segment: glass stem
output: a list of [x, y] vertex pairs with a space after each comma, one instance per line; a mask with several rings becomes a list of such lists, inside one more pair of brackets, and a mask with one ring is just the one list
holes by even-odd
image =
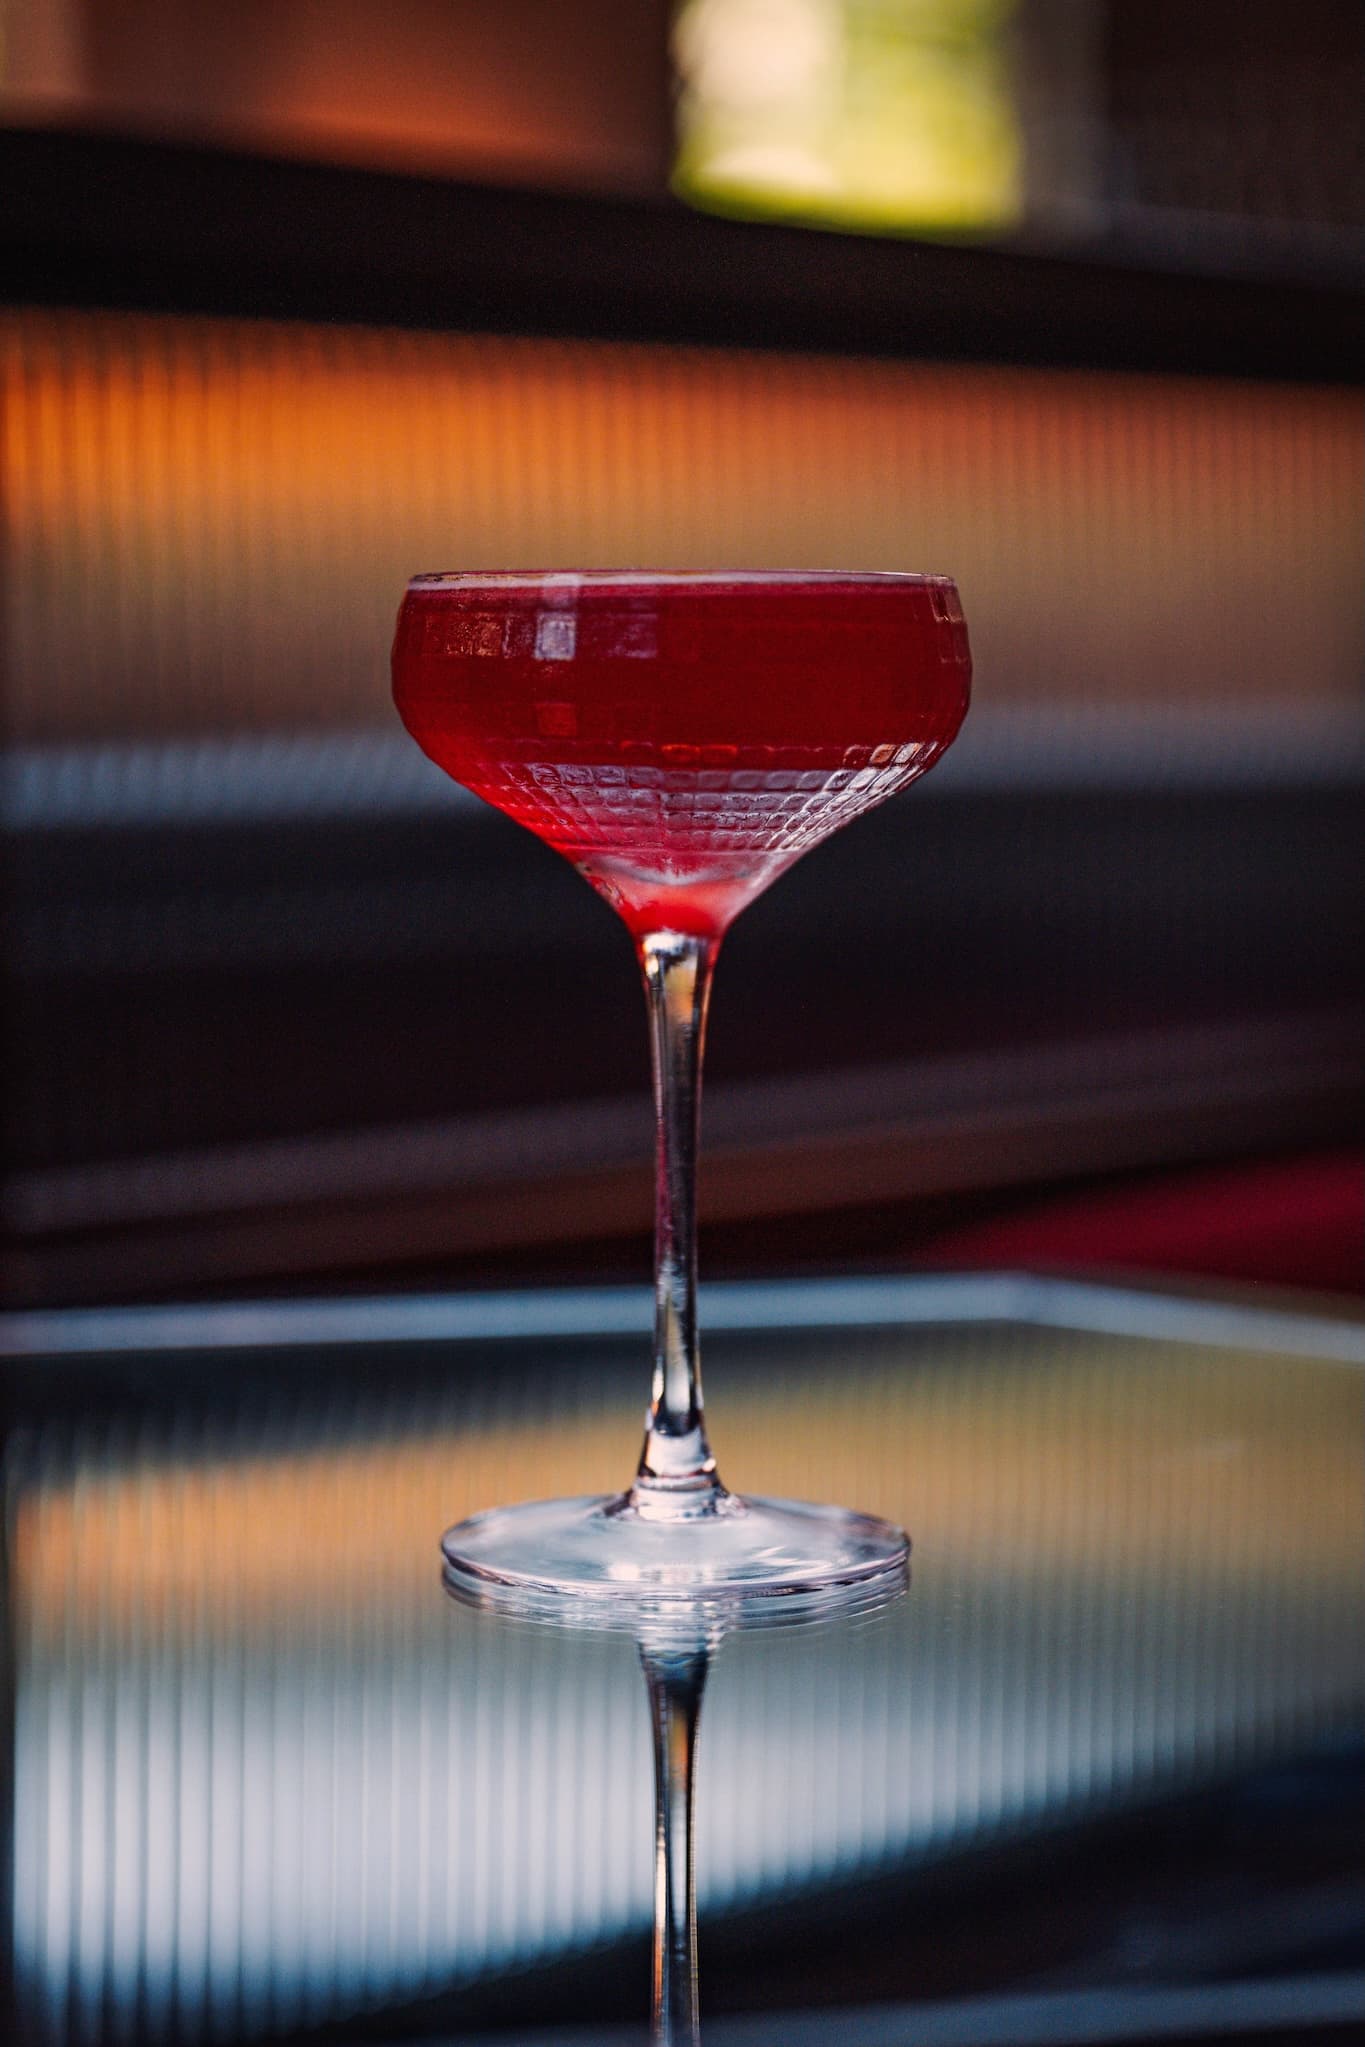
[[643, 939], [638, 947], [649, 1007], [656, 1130], [655, 1331], [652, 1396], [640, 1466], [629, 1500], [637, 1512], [661, 1519], [691, 1518], [715, 1512], [725, 1495], [705, 1432], [697, 1325], [696, 1173], [704, 1037], [716, 942], [691, 935], [662, 930]]
[[694, 1840], [696, 1742], [701, 1703], [710, 1661], [710, 1648], [701, 1645], [685, 1651], [655, 1649], [641, 1644], [640, 1654], [649, 1694], [653, 1736], [655, 1795], [655, 1915], [653, 1957], [652, 2036], [657, 2047], [699, 2047]]

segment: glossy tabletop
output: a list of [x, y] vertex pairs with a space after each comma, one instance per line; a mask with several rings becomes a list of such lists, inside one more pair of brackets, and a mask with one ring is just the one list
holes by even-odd
[[[703, 1299], [709, 1403], [729, 1482], [748, 1491], [832, 1497], [905, 1524], [914, 1544], [909, 1594], [886, 1612], [724, 1640], [703, 1707], [698, 1797], [703, 2037], [725, 2044], [1184, 2037], [1221, 2022], [1365, 2025], [1365, 1890], [1357, 1873], [1365, 1784], [1365, 1328], [1346, 1317], [1004, 1277], [713, 1287]], [[505, 1500], [620, 1485], [636, 1450], [650, 1304], [642, 1290], [12, 1316], [6, 1325], [7, 1911], [19, 2019], [35, 2041], [252, 2040], [346, 2028], [347, 2037], [626, 2041], [643, 2033], [651, 1872], [650, 1738], [638, 1657], [629, 1635], [576, 1634], [466, 1611], [442, 1593], [437, 1540], [452, 1519]]]

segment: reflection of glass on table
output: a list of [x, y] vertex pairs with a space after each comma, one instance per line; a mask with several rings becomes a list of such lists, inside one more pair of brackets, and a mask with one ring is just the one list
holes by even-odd
[[653, 1746], [654, 1908], [650, 2036], [657, 2047], [698, 2047], [700, 2010], [695, 1870], [698, 1743], [702, 1702], [715, 1657], [728, 1638], [758, 1630], [786, 1632], [865, 1621], [886, 1611], [908, 1588], [908, 1566], [898, 1574], [883, 1570], [861, 1579], [775, 1599], [767, 1592], [745, 1599], [733, 1590], [681, 1600], [670, 1587], [662, 1596], [650, 1588], [636, 1597], [624, 1586], [611, 1604], [588, 1607], [550, 1593], [509, 1603], [507, 1586], [461, 1570], [449, 1557], [447, 1544], [446, 1587], [465, 1607], [513, 1622], [556, 1626], [592, 1636], [622, 1631], [635, 1641], [646, 1685]]
[[[918, 1533], [914, 1593], [890, 1614], [806, 1634], [737, 1636], [708, 1687], [698, 1820], [708, 2042], [726, 2042], [726, 2009], [863, 2002], [875, 1947], [878, 2001], [897, 2009], [1059, 1980], [1068, 1997], [1230, 1996], [1255, 1974], [1263, 2009], [1345, 1982], [1358, 1851], [1365, 1688], [1365, 1341], [1357, 1324], [1081, 1287], [967, 1279], [714, 1289], [706, 1303], [731, 1463], [740, 1484], [799, 1494], [815, 1471]], [[381, 2036], [425, 2006], [449, 2038], [501, 2026], [530, 2041], [555, 2005], [605, 2039], [642, 2007], [650, 1910], [649, 1734], [631, 1640], [584, 1641], [449, 1608], [435, 1580], [431, 1527], [503, 1496], [513, 1470], [544, 1490], [610, 1479], [633, 1434], [627, 1407], [649, 1304], [633, 1293], [11, 1317], [5, 1470], [15, 1767], [13, 1940], [25, 2020], [38, 2041], [258, 2036], [349, 2019]], [[765, 1425], [765, 1383], [779, 1360], [797, 1392], [780, 1433]], [[1160, 1842], [1163, 1911], [1145, 1901], [1140, 1866]], [[951, 1932], [988, 1895], [968, 1950]], [[1026, 1958], [1006, 1947], [1007, 1923], [1029, 1927]]]

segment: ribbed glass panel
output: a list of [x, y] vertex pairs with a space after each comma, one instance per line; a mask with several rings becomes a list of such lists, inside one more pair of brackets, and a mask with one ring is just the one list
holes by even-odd
[[[632, 1459], [639, 1343], [607, 1336], [466, 1346], [468, 1369], [396, 1374], [385, 1396], [329, 1385], [328, 1352], [279, 1353], [274, 1391], [203, 1404], [203, 1358], [164, 1359], [161, 1398], [116, 1425], [53, 1419], [14, 1438], [8, 1460], [16, 1687], [15, 1951], [23, 2006], [39, 2040], [251, 2035], [395, 2005], [644, 1926], [650, 1905], [649, 1753], [643, 1688], [629, 1640], [578, 1638], [467, 1614], [441, 1595], [435, 1536], [456, 1515], [508, 1498], [612, 1484]], [[1365, 1406], [1359, 1369], [1325, 1359], [1114, 1333], [987, 1323], [718, 1334], [710, 1348], [714, 1422], [729, 1480], [745, 1488], [845, 1500], [906, 1521], [916, 1541], [911, 1595], [892, 1614], [806, 1631], [739, 1636], [723, 1647], [705, 1703], [698, 1801], [702, 1914], [1158, 1796], [1357, 1723], [1365, 1692]]]
[[0, 314], [0, 479], [6, 504], [4, 645], [11, 738], [36, 743], [387, 724], [385, 663], [399, 592], [417, 569], [515, 566], [843, 566], [948, 569], [962, 586], [977, 658], [978, 703], [1062, 704], [1354, 704], [1365, 628], [1358, 541], [1365, 515], [1365, 399], [1350, 391], [638, 345], [459, 336], [165, 316], [26, 310]]

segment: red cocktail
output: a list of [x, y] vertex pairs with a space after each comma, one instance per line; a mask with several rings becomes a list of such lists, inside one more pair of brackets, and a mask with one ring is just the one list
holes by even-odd
[[447, 1534], [448, 1567], [515, 1600], [534, 1595], [749, 1596], [841, 1585], [903, 1567], [907, 1546], [900, 1530], [837, 1510], [736, 1498], [720, 1484], [704, 1430], [695, 1320], [695, 1157], [701, 1054], [710, 976], [718, 943], [734, 916], [802, 853], [924, 772], [952, 741], [968, 708], [971, 657], [955, 586], [947, 577], [898, 575], [563, 573], [416, 577], [400, 611], [393, 660], [395, 702], [409, 731], [448, 774], [562, 851], [621, 914], [636, 942], [650, 1003], [659, 1143], [654, 1391], [639, 1473], [627, 1494], [495, 1510]]
[[737, 912], [803, 852], [925, 771], [952, 740], [966, 712], [971, 668], [955, 585], [940, 576], [619, 576], [416, 578], [401, 612], [394, 654], [394, 698], [409, 732], [448, 774], [565, 853], [618, 909], [637, 938], [661, 927], [718, 937]]

